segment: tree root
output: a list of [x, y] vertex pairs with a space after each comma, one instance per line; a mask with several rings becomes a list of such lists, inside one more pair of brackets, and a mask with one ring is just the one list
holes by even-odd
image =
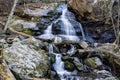
[[31, 38], [32, 38], [32, 36], [24, 33], [23, 32], [19, 32], [15, 30], [11, 27], [9, 25], [8, 29], [12, 32], [26, 37]]

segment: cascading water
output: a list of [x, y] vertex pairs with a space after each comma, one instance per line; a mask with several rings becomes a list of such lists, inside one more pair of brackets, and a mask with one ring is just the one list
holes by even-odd
[[[48, 26], [46, 30], [45, 30], [43, 35], [40, 36], [43, 37], [43, 36], [47, 38], [48, 39], [49, 37], [49, 39], [53, 36], [65, 37], [63, 38], [66, 40], [75, 41], [79, 41], [80, 39], [78, 35], [77, 37], [76, 31], [74, 27], [69, 20], [70, 19], [72, 18], [67, 19], [69, 18], [66, 16], [67, 12], [68, 12], [67, 7], [66, 5], [63, 5], [62, 12], [62, 14], [59, 19], [58, 19], [52, 23], [50, 23], [52, 24]], [[57, 73], [60, 79], [60, 80], [64, 80], [68, 79], [66, 77], [69, 75], [71, 75], [71, 72], [68, 72], [68, 71], [64, 69], [64, 63], [61, 58], [62, 58], [62, 54], [60, 53], [54, 53], [53, 49], [53, 45], [51, 44], [49, 44], [49, 51], [50, 55], [51, 53], [55, 55], [55, 61], [53, 65], [54, 69]], [[55, 22], [56, 24], [59, 20], [62, 21], [63, 25], [64, 26], [60, 26], [61, 33], [53, 35], [52, 27]], [[81, 35], [83, 40], [85, 40], [85, 37], [84, 32], [82, 28], [81, 24], [74, 20], [78, 25], [77, 25], [80, 32], [81, 30], [81, 34], [83, 35]], [[72, 47], [67, 51], [67, 55], [72, 55], [75, 49], [73, 45], [71, 43], [70, 47]], [[80, 80], [77, 78], [76, 76], [76, 80]], [[72, 78], [69, 80], [73, 80]], [[59, 27], [58, 25], [57, 27]], [[65, 31], [62, 31], [63, 30]]]
[[[82, 27], [80, 23], [69, 17], [69, 19], [68, 18], [67, 14], [69, 13], [67, 12], [72, 13], [68, 11], [67, 6], [68, 5], [62, 5], [62, 12], [61, 10], [62, 14], [57, 20], [56, 20], [51, 23], [44, 32], [44, 34], [39, 36], [41, 37], [40, 38], [50, 39], [54, 38], [54, 36], [64, 37], [63, 38], [63, 39], [68, 40], [74, 41], [78, 41], [81, 40], [79, 37], [79, 35], [78, 35], [77, 36], [76, 31], [72, 23], [68, 20], [70, 19], [74, 21], [74, 22], [78, 24], [77, 27], [78, 27], [77, 30], [78, 28], [78, 32], [79, 30], [82, 35], [80, 35], [81, 36], [82, 36], [82, 41], [83, 40], [87, 40], [85, 39], [85, 35]], [[60, 28], [61, 32], [58, 34], [53, 34], [52, 27], [53, 29], [53, 24], [56, 24], [58, 22], [60, 21], [64, 24], [61, 26], [56, 26]]]
[[56, 60], [54, 64], [53, 65], [54, 68], [59, 76], [60, 79], [62, 80], [66, 80], [65, 75], [68, 76], [66, 75], [70, 75], [70, 72], [66, 71], [64, 68], [64, 63], [61, 59], [62, 55], [60, 54], [54, 53], [53, 49], [53, 45], [51, 44], [49, 44], [49, 52], [50, 54], [54, 54], [56, 57], [55, 58]]
[[56, 60], [54, 64], [53, 65], [54, 68], [59, 76], [61, 80], [66, 80], [66, 76], [70, 75], [70, 72], [66, 71], [64, 68], [64, 63], [61, 59], [62, 55], [60, 54], [56, 54]]

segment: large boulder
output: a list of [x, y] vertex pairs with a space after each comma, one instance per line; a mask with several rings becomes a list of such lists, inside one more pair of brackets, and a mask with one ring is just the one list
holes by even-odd
[[7, 62], [9, 67], [13, 72], [15, 75], [16, 76], [21, 78], [22, 79], [28, 79], [33, 78], [46, 77], [44, 76], [48, 75], [49, 67], [48, 57], [46, 52], [44, 50], [40, 49], [41, 42], [33, 38], [34, 39], [27, 39], [22, 41], [14, 42], [11, 47], [6, 48], [4, 51], [4, 55], [5, 59]]
[[114, 12], [119, 8], [115, 7], [118, 5], [112, 5], [114, 4], [118, 1], [116, 0], [69, 0], [68, 3], [68, 7], [74, 11], [79, 17], [80, 19], [80, 17], [83, 18], [83, 17], [87, 19], [90, 19], [100, 21], [105, 20], [103, 21], [107, 20], [106, 21], [110, 18], [111, 14], [110, 11], [111, 13], [112, 8], [114, 8], [113, 12]]

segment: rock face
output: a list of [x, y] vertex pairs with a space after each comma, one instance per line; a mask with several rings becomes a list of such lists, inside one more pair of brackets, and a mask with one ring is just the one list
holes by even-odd
[[[40, 45], [38, 40], [34, 39], [31, 40], [31, 39], [29, 40], [28, 38], [27, 40], [21, 41], [15, 43], [14, 42], [12, 46], [5, 49], [4, 52], [4, 56], [7, 62], [9, 67], [15, 74], [16, 75], [21, 78], [23, 79], [27, 79], [31, 78], [40, 77], [46, 76], [49, 69], [48, 58], [47, 54], [42, 50], [41, 50], [39, 45]], [[30, 45], [30, 40], [33, 42]]]
[[[74, 11], [78, 16], [82, 18], [83, 17], [87, 19], [98, 20], [96, 21], [106, 20], [110, 18], [110, 13], [108, 12], [110, 12], [112, 8], [110, 7], [116, 7], [111, 5], [115, 2], [117, 1], [115, 0], [105, 0], [107, 1], [101, 0], [69, 0], [68, 3], [68, 7]], [[116, 8], [112, 11], [114, 12], [117, 8]]]

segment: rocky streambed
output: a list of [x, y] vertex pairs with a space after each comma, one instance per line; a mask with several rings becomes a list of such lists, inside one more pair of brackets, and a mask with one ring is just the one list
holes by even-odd
[[[0, 42], [2, 45], [2, 49], [1, 51], [4, 55], [4, 59], [6, 60], [8, 68], [10, 69], [16, 80], [71, 80], [119, 80], [120, 78], [120, 46], [112, 42], [115, 40], [115, 35], [113, 34], [114, 30], [107, 24], [104, 25], [101, 21], [89, 22], [89, 19], [95, 19], [91, 17], [92, 14], [87, 16], [88, 20], [84, 19], [82, 13], [81, 13], [78, 18], [76, 14], [77, 9], [75, 6], [71, 7], [71, 2], [69, 2], [67, 6], [63, 1], [59, 3], [54, 2], [52, 3], [42, 3], [38, 1], [38, 3], [28, 3], [23, 7], [22, 3], [18, 6], [15, 12], [13, 19], [12, 18], [11, 23], [12, 24], [8, 25], [16, 31], [31, 35], [31, 37], [29, 38], [16, 34], [13, 33], [8, 30], [6, 35], [0, 36]], [[72, 8], [72, 12], [68, 10], [68, 8], [66, 7]], [[82, 18], [79, 17], [82, 15]], [[71, 13], [74, 12], [76, 13]]]

